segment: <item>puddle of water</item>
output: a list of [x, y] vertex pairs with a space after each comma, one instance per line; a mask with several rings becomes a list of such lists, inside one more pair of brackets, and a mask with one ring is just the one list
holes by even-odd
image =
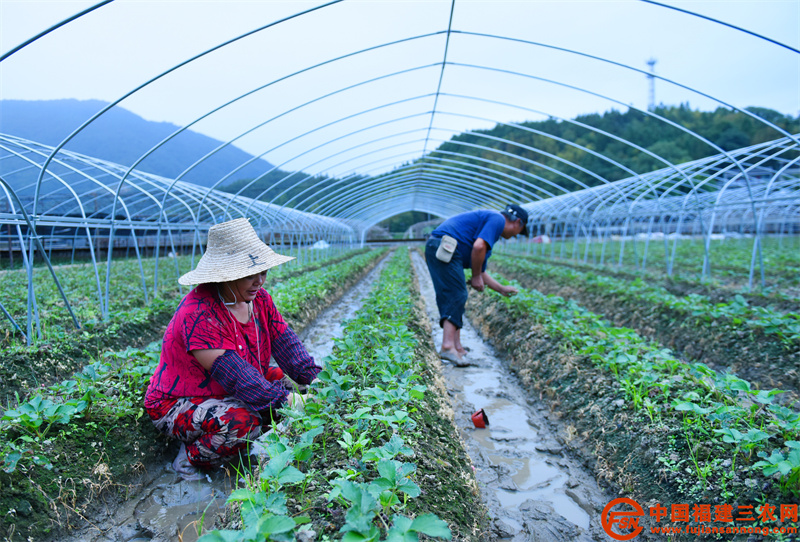
[[[586, 493], [602, 508], [608, 501], [591, 476], [561, 453], [561, 448], [547, 428], [549, 422], [528, 404], [528, 394], [518, 384], [515, 376], [507, 370], [489, 345], [480, 338], [466, 319], [461, 334], [462, 343], [468, 350], [467, 360], [474, 366], [459, 368], [443, 361], [443, 371], [453, 403], [456, 420], [475, 466], [483, 497], [492, 517], [519, 533], [531, 534], [535, 528], [533, 521], [520, 512], [520, 506], [528, 500], [547, 502], [556, 513], [580, 529], [584, 540], [592, 540], [592, 527], [601, 524], [594, 507], [569, 488], [568, 484], [580, 480], [581, 492]], [[412, 253], [414, 263], [432, 324], [434, 340], [437, 350], [441, 348], [441, 334], [433, 289], [426, 265], [420, 254]], [[483, 408], [490, 422], [486, 428], [476, 429], [472, 423], [470, 414]], [[469, 295], [482, 295], [473, 291]]]
[[528, 500], [545, 501], [551, 503], [555, 511], [569, 521], [587, 531], [590, 526], [590, 519], [587, 513], [573, 500], [565, 494], [561, 494], [557, 491], [548, 488], [538, 491], [520, 491], [516, 492], [500, 489], [497, 491], [497, 495], [502, 505], [507, 508], [516, 509], [523, 503]]

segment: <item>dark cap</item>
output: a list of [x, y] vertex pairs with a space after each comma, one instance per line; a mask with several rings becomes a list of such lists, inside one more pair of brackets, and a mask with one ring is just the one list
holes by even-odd
[[526, 235], [528, 234], [527, 225], [528, 219], [528, 215], [527, 211], [520, 206], [515, 204], [508, 204], [502, 212], [502, 214], [512, 221], [519, 219], [522, 221], [523, 227], [521, 234]]

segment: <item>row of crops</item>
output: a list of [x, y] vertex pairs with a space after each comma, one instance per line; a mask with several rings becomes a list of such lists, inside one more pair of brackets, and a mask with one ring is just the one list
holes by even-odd
[[[800, 384], [795, 368], [800, 361], [800, 304], [756, 305], [740, 294], [718, 294], [713, 297], [702, 294], [679, 295], [654, 282], [607, 275], [561, 266], [546, 265], [529, 259], [500, 256], [494, 262], [507, 277], [517, 279], [525, 286], [547, 293], [565, 296], [580, 302], [582, 306], [601, 314], [616, 324], [636, 329], [642, 334], [674, 349], [686, 360], [701, 361], [718, 370], [728, 370], [753, 381], [763, 388], [778, 388], [788, 390], [779, 399], [784, 403], [797, 401]], [[756, 296], [749, 296], [755, 302], [764, 301]]]
[[[510, 364], [532, 395], [546, 399], [563, 426], [563, 438], [593, 466], [596, 476], [623, 494], [651, 507], [681, 503], [751, 508], [751, 521], [733, 516], [738, 525], [797, 526], [797, 505], [800, 500], [800, 418], [795, 405], [798, 394], [796, 371], [800, 341], [797, 313], [749, 305], [744, 297], [731, 294], [728, 302], [713, 302], [703, 295], [676, 296], [661, 287], [646, 282], [540, 263], [523, 256], [493, 256], [491, 265], [503, 275], [513, 277], [520, 294], [509, 299], [493, 294], [470, 297], [469, 310], [475, 324], [508, 355]], [[704, 335], [721, 340], [729, 336], [738, 349], [713, 353], [713, 367], [666, 345], [700, 341]], [[761, 379], [745, 379], [730, 370], [748, 350], [772, 352], [771, 360], [750, 371]], [[782, 371], [785, 391], [767, 385]], [[687, 521], [696, 525], [704, 520], [691, 514]], [[634, 325], [622, 328], [618, 319]]]
[[[41, 539], [47, 532], [80, 524], [95, 499], [109, 492], [126, 495], [135, 489], [136, 481], [148, 464], [174, 456], [175, 446], [156, 433], [143, 409], [143, 394], [159, 358], [160, 342], [131, 348], [131, 337], [119, 330], [140, 326], [154, 338], [159, 337], [179, 300], [175, 298], [135, 309], [127, 317], [137, 316], [138, 323], [125, 320], [123, 316], [96, 329], [85, 329], [33, 347], [19, 346], [12, 348], [20, 360], [20, 368], [30, 364], [29, 372], [16, 372], [6, 355], [2, 369], [10, 377], [2, 381], [6, 407], [0, 420], [0, 430], [6, 437], [0, 450], [0, 509], [7, 511], [3, 519], [3, 530], [11, 540]], [[287, 268], [280, 283], [271, 288], [276, 303], [292, 326], [299, 330], [375, 265], [386, 250], [354, 253], [328, 261]]]

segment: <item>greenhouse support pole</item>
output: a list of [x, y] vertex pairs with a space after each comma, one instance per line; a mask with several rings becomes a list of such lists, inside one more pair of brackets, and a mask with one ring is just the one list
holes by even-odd
[[52, 258], [53, 240], [53, 228], [51, 227], [50, 235], [47, 240], [49, 241], [48, 256], [48, 257], [52, 262]]
[[40, 251], [50, 272], [68, 311], [73, 319], [74, 324], [77, 329], [81, 328], [79, 321], [75, 315], [53, 268], [49, 259], [42, 246], [37, 233], [29, 216], [16, 193], [4, 179], [0, 178], [0, 182], [7, 188], [9, 192], [14, 198], [19, 206], [19, 211], [22, 215], [28, 227], [28, 233], [30, 237], [30, 251], [27, 263], [28, 289], [28, 334], [29, 346], [32, 339], [32, 331], [30, 323], [30, 316], [32, 312], [35, 318], [38, 336], [41, 337], [41, 328], [39, 320], [38, 309], [35, 302], [35, 295], [33, 289], [33, 266], [34, 242]]
[[74, 266], [75, 260], [76, 246], [79, 229], [75, 228], [72, 239], [72, 245], [71, 258], [70, 263]]
[[9, 263], [9, 269], [13, 269], [14, 263], [14, 259], [12, 245], [12, 226], [9, 222], [8, 227], [8, 241]]
[[555, 248], [557, 237], [557, 229], [556, 222], [553, 222], [553, 234], [551, 238], [550, 255], [550, 261], [555, 260]]
[[[176, 279], [180, 277], [181, 274], [178, 262], [178, 255], [177, 250], [175, 246], [173, 233], [171, 228], [167, 230], [168, 234], [168, 237], [172, 251], [174, 263], [175, 265]], [[181, 297], [183, 297], [182, 286], [178, 282], [179, 288], [179, 293]], [[157, 296], [157, 291], [154, 295]]]
[[665, 266], [665, 270], [669, 268], [669, 251], [668, 234], [669, 236], [668, 227], [668, 222], [665, 221], [663, 215], [661, 218], [661, 229], [663, 236]]
[[678, 220], [676, 226], [675, 232], [675, 236], [673, 241], [672, 248], [668, 265], [667, 276], [672, 276], [674, 272], [674, 263], [676, 258], [677, 252], [677, 245], [679, 240], [682, 235], [681, 230], [683, 222], [684, 213], [682, 209], [678, 216]]
[[655, 217], [651, 215], [647, 231], [647, 237], [645, 240], [645, 244], [643, 253], [642, 266], [642, 273], [646, 273], [646, 265], [648, 253], [649, 246], [649, 242], [652, 234], [652, 228], [654, 221]]
[[605, 262], [605, 254], [606, 250], [607, 242], [609, 238], [612, 226], [610, 219], [605, 228], [604, 228], [602, 236], [601, 249], [600, 260], [599, 265], [603, 266]]
[[620, 249], [618, 266], [622, 268], [625, 243], [625, 238], [627, 235], [629, 230], [630, 216], [628, 216], [625, 220], [624, 224], [624, 228], [622, 229], [620, 241]]
[[11, 323], [22, 335], [26, 343], [30, 344], [28, 340], [28, 337], [11, 315], [2, 304], [0, 301], [0, 308], [7, 318]]

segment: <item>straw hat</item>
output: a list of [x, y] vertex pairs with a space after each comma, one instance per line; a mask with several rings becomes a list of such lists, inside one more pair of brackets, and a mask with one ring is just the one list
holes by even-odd
[[209, 230], [207, 248], [194, 270], [182, 275], [177, 282], [183, 285], [189, 285], [232, 281], [256, 274], [294, 259], [295, 258], [278, 254], [261, 241], [247, 218], [241, 218], [211, 226]]

